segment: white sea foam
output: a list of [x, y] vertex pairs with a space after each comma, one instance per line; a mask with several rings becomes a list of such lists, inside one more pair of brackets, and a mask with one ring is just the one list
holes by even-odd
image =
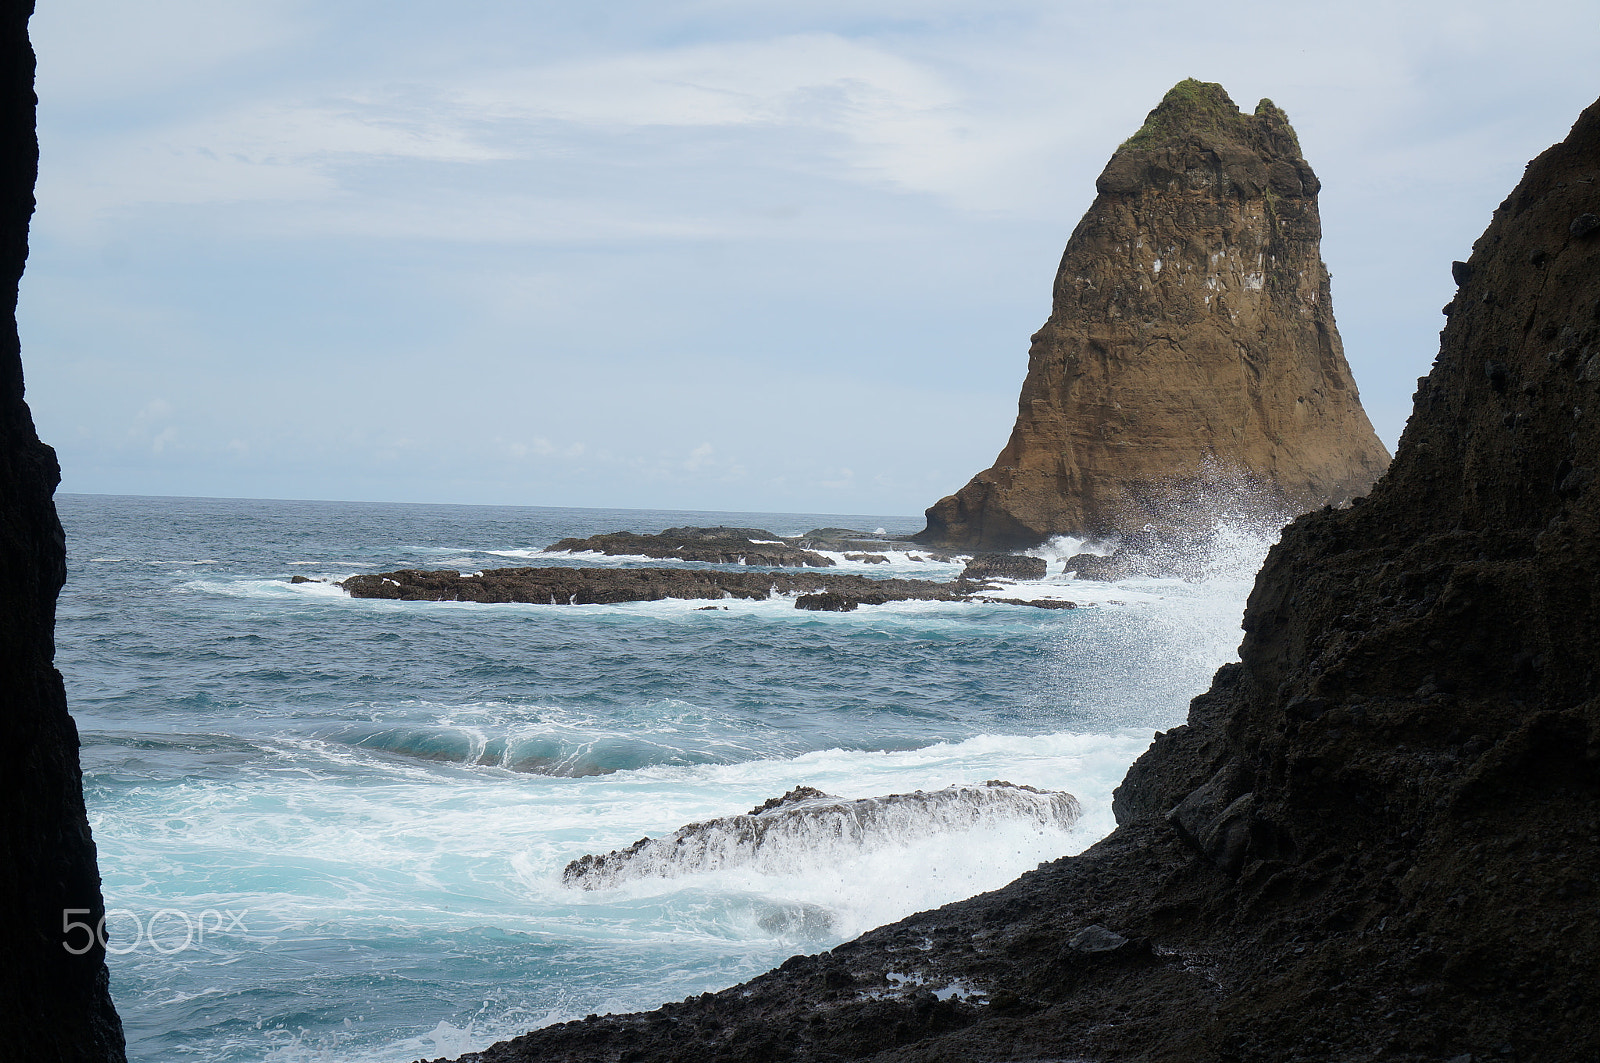
[[[132, 912], [246, 909], [249, 932], [179, 957], [140, 951], [115, 959], [119, 985], [152, 987], [142, 1035], [148, 1052], [153, 1013], [172, 1031], [206, 1028], [208, 1011], [255, 1008], [280, 1027], [205, 1034], [205, 1051], [272, 1058], [390, 1063], [468, 1051], [545, 1022], [644, 1007], [752, 977], [795, 951], [812, 951], [913, 912], [999, 886], [1043, 861], [1079, 851], [1112, 829], [1110, 794], [1155, 727], [1170, 727], [1237, 642], [1239, 611], [1264, 539], [1244, 532], [1219, 544], [1191, 580], [1067, 580], [1057, 560], [1085, 544], [1062, 542], [1039, 548], [1057, 572], [1007, 585], [996, 597], [1064, 598], [1099, 608], [1063, 612], [976, 603], [900, 602], [840, 614], [797, 611], [791, 598], [563, 607], [353, 600], [329, 583], [289, 584], [291, 572], [331, 580], [374, 569], [372, 562], [313, 558], [393, 556], [383, 567], [484, 567], [492, 556], [584, 565], [622, 562], [598, 555], [562, 560], [539, 551], [373, 545], [380, 540], [285, 548], [300, 561], [228, 562], [203, 573], [166, 567], [144, 616], [189, 608], [196, 627], [226, 617], [226, 639], [131, 711], [124, 672], [142, 639], [78, 706], [92, 775], [85, 775], [110, 905]], [[1018, 820], [880, 836], [869, 846], [577, 892], [560, 884], [566, 862], [749, 808], [802, 784], [854, 799], [998, 779], [1076, 794], [1084, 815], [1071, 829]], [[970, 697], [991, 733], [967, 738], [973, 721], [949, 722], [965, 696], [958, 682], [918, 686], [875, 720], [831, 701], [826, 681], [788, 717], [757, 726], [740, 695], [698, 707], [670, 671], [657, 685], [631, 655], [665, 644], [705, 645], [713, 668], [756, 632], [757, 650], [858, 653], [891, 692], [901, 649], [1002, 654], [1016, 665]], [[629, 682], [549, 695], [544, 661], [530, 647], [595, 646], [594, 670]], [[360, 672], [321, 678], [314, 654], [281, 664], [282, 635], [318, 640], [351, 632], [341, 649]], [[949, 579], [961, 566], [911, 559], [922, 550], [899, 543], [887, 565], [850, 562], [822, 571]], [[167, 545], [157, 537], [134, 554], [233, 557], [228, 544]], [[814, 748], [821, 733], [881, 749]], [[320, 1008], [349, 1009], [348, 1023], [298, 1017]], [[480, 634], [500, 646], [491, 662], [472, 660]], [[288, 998], [259, 1006], [263, 985], [286, 989]], [[930, 980], [927, 989], [966, 996], [969, 987]], [[795, 675], [814, 674], [825, 655], [814, 652]]]
[[1042, 831], [1069, 831], [1082, 813], [1078, 800], [1069, 794], [990, 781], [982, 786], [954, 785], [938, 790], [848, 800], [829, 796], [798, 798], [776, 807], [684, 826], [667, 837], [645, 840], [612, 854], [587, 856], [567, 866], [562, 881], [582, 889], [610, 889], [632, 881], [748, 869], [764, 875], [809, 875], [855, 862], [872, 851], [912, 844], [942, 834], [985, 832], [1021, 824]]

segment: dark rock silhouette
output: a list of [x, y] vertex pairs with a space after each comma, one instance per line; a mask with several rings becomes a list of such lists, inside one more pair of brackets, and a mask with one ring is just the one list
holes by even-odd
[[519, 603], [559, 606], [627, 603], [676, 599], [729, 599], [764, 600], [775, 594], [796, 595], [796, 608], [823, 611], [852, 611], [860, 605], [878, 605], [904, 600], [996, 602], [1049, 608], [1072, 608], [1071, 603], [973, 597], [991, 586], [982, 580], [960, 579], [948, 582], [894, 578], [879, 579], [853, 574], [815, 574], [803, 572], [739, 572], [693, 568], [575, 568], [548, 566], [488, 570], [468, 576], [456, 570], [407, 570], [351, 576], [338, 585], [351, 597], [411, 601], [454, 601], [488, 603]]
[[1600, 488], [1600, 228], [1583, 220], [1600, 210], [1600, 102], [1585, 111], [1566, 140], [1535, 159], [1476, 245], [1392, 468], [1362, 504], [1300, 517], [1271, 551], [1250, 598], [1240, 654], [1191, 705], [1188, 723], [1158, 737], [1115, 792], [1116, 831], [1080, 856], [1046, 864], [1003, 889], [887, 926], [818, 956], [798, 956], [749, 984], [631, 1016], [611, 1016], [539, 1030], [470, 1057], [482, 1061], [850, 1060], [1087, 1059], [1113, 1061], [1535, 1060], [1574, 1063], [1600, 1058], [1600, 923], [1595, 920], [1600, 854]]
[[1068, 242], [1055, 282], [1052, 317], [1034, 337], [1015, 428], [993, 466], [929, 509], [920, 542], [976, 551], [1029, 547], [1061, 534], [1105, 538], [1167, 525], [1192, 538], [1210, 510], [1223, 506], [1290, 515], [1364, 494], [1389, 460], [1361, 408], [1333, 318], [1329, 279], [1319, 253], [1318, 183], [1284, 114], [1265, 99], [1252, 115], [1242, 114], [1220, 86], [1191, 80], [1178, 84], [1150, 114], [1143, 128], [1118, 149], [1097, 181], [1098, 196]]
[[847, 612], [856, 610], [860, 604], [859, 600], [832, 592], [815, 593], [799, 595], [795, 600], [795, 608], [803, 610], [814, 611]]
[[26, 403], [15, 314], [18, 286], [25, 262], [38, 155], [35, 133], [34, 58], [26, 33], [33, 3], [4, 0], [0, 5], [0, 298], [5, 301], [0, 329], [0, 788], [3, 817], [0, 839], [0, 1057], [40, 1063], [123, 1060], [123, 1030], [111, 1002], [102, 944], [81, 926], [64, 935], [65, 921], [97, 927], [104, 914], [95, 849], [86, 819], [75, 725], [68, 713], [62, 679], [53, 665], [55, 601], [65, 578], [65, 545], [51, 497], [60, 478], [54, 452], [39, 441]]
[[463, 575], [455, 570], [406, 570], [349, 577], [340, 585], [352, 597], [415, 601], [452, 601], [562, 605], [613, 604], [670, 599], [765, 599], [774, 594], [834, 594], [861, 604], [878, 604], [907, 599], [957, 601], [971, 588], [951, 583], [909, 579], [875, 579], [860, 575], [795, 572], [746, 572], [693, 568], [573, 568], [550, 566], [487, 570], [478, 575]]
[[1047, 562], [1041, 558], [1024, 555], [1002, 554], [982, 554], [973, 557], [966, 565], [959, 578], [964, 580], [977, 579], [1039, 580], [1047, 576]]

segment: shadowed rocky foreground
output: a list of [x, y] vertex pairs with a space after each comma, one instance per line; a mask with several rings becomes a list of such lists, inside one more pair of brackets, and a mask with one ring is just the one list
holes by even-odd
[[1082, 855], [1048, 864], [1003, 889], [887, 926], [818, 956], [794, 958], [753, 982], [637, 1015], [596, 1017], [537, 1031], [465, 1058], [478, 1061], [1200, 1060], [1585, 1061], [1600, 1058], [1600, 994], [1592, 968], [1600, 947], [1600, 679], [1595, 670], [1600, 590], [1600, 209], [1600, 103], [1584, 112], [1568, 139], [1536, 159], [1463, 264], [1434, 370], [1419, 383], [1414, 412], [1391, 470], [1360, 504], [1297, 519], [1269, 555], [1249, 602], [1240, 663], [1222, 668], [1184, 725], [1158, 737], [1116, 792], [1117, 831]]
[[[38, 1063], [122, 1060], [124, 1037], [109, 994], [103, 947], [86, 928], [97, 926], [104, 913], [96, 857], [84, 806], [76, 727], [68, 713], [61, 676], [53, 666], [55, 604], [66, 575], [65, 543], [51, 498], [60, 476], [53, 450], [39, 441], [26, 403], [15, 313], [18, 287], [26, 259], [37, 163], [33, 55], [26, 30], [33, 3], [0, 0], [0, 301], [0, 596], [0, 904], [0, 1058]], [[81, 924], [64, 934], [67, 921]]]

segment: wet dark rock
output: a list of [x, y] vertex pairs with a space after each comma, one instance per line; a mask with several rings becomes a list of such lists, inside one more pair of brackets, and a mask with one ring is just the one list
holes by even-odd
[[1113, 582], [1133, 575], [1133, 567], [1126, 556], [1119, 557], [1115, 555], [1108, 556], [1080, 553], [1069, 558], [1063, 563], [1062, 570], [1063, 574], [1073, 574], [1079, 579], [1109, 582]]
[[833, 796], [817, 788], [803, 785], [794, 788], [779, 797], [771, 798], [751, 810], [749, 814], [753, 816], [809, 801], [831, 798]]
[[1593, 468], [1581, 466], [1572, 466], [1568, 463], [1563, 463], [1568, 466], [1564, 469], [1558, 468], [1556, 490], [1558, 494], [1569, 496], [1578, 494], [1582, 491], [1594, 480], [1595, 472]]
[[289, 583], [296, 585], [311, 583], [319, 583], [324, 581], [296, 574], [290, 577]]
[[582, 538], [566, 538], [546, 548], [546, 552], [593, 552], [613, 556], [638, 556], [696, 562], [778, 567], [828, 567], [836, 564], [833, 560], [814, 551], [787, 544], [773, 533], [760, 529], [720, 527], [688, 527], [669, 528], [658, 534], [611, 533]]
[[[1021, 822], [1069, 829], [1082, 813], [1078, 800], [1069, 794], [991, 779], [980, 786], [952, 786], [939, 790], [848, 800], [806, 786], [797, 788], [746, 813], [689, 824], [660, 840], [642, 838], [622, 850], [584, 856], [570, 862], [563, 871], [563, 884], [586, 890], [608, 889], [632, 880], [673, 877], [719, 868], [760, 867], [766, 860], [788, 869], [820, 845], [855, 845], [863, 850], [986, 824]], [[793, 972], [814, 966], [813, 957], [794, 956], [779, 969]], [[818, 909], [815, 922], [819, 929], [826, 929], [828, 914]]]
[[1047, 562], [1041, 558], [1023, 555], [1007, 554], [980, 554], [972, 558], [966, 565], [960, 578], [966, 580], [1004, 579], [1011, 580], [1042, 580], [1047, 573]]
[[860, 603], [856, 600], [837, 593], [829, 592], [799, 595], [795, 601], [795, 608], [804, 610], [815, 611], [847, 612], [856, 610]]
[[567, 605], [611, 604], [672, 599], [766, 599], [773, 595], [833, 593], [861, 604], [879, 604], [899, 600], [963, 601], [962, 589], [951, 583], [901, 579], [872, 579], [865, 576], [776, 572], [743, 572], [693, 568], [575, 568], [548, 566], [488, 570], [468, 576], [456, 570], [408, 570], [353, 576], [343, 581], [341, 586], [351, 597], [412, 601], [449, 601]]
[[1025, 606], [1049, 610], [1077, 609], [1076, 603], [1070, 601], [1057, 599], [1041, 599], [1029, 600], [1009, 598], [977, 597], [972, 600], [990, 604], [1001, 604]]
[[847, 553], [843, 555], [848, 560], [858, 562], [875, 564], [884, 563], [888, 563], [890, 559], [886, 555], [873, 553]]
[[1088, 954], [1111, 952], [1121, 948], [1127, 944], [1127, 938], [1099, 924], [1091, 924], [1073, 936], [1068, 942], [1067, 947], [1075, 951]]
[[38, 439], [24, 393], [22, 360], [15, 319], [19, 281], [25, 264], [38, 154], [35, 136], [34, 58], [26, 32], [32, 3], [0, 3], [0, 233], [0, 308], [6, 323], [0, 330], [0, 782], [4, 792], [0, 828], [0, 1057], [10, 1060], [99, 1063], [124, 1059], [124, 1034], [111, 1000], [103, 943], [92, 932], [105, 914], [96, 856], [82, 793], [78, 732], [69, 713], [62, 678], [53, 665], [55, 607], [66, 573], [65, 541], [51, 498], [60, 478], [55, 452]]

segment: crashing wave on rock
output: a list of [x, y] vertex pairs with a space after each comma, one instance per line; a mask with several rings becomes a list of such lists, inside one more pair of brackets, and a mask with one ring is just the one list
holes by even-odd
[[562, 876], [564, 885], [590, 890], [608, 889], [632, 880], [672, 877], [733, 868], [746, 868], [766, 873], [791, 873], [843, 859], [863, 851], [944, 833], [1010, 822], [1032, 822], [1042, 828], [1063, 830], [1074, 826], [1081, 814], [1080, 802], [1070, 794], [992, 779], [982, 785], [953, 785], [943, 789], [850, 800], [801, 786], [746, 813], [690, 824], [661, 839], [642, 838], [626, 848], [603, 855], [586, 855], [567, 864]]

